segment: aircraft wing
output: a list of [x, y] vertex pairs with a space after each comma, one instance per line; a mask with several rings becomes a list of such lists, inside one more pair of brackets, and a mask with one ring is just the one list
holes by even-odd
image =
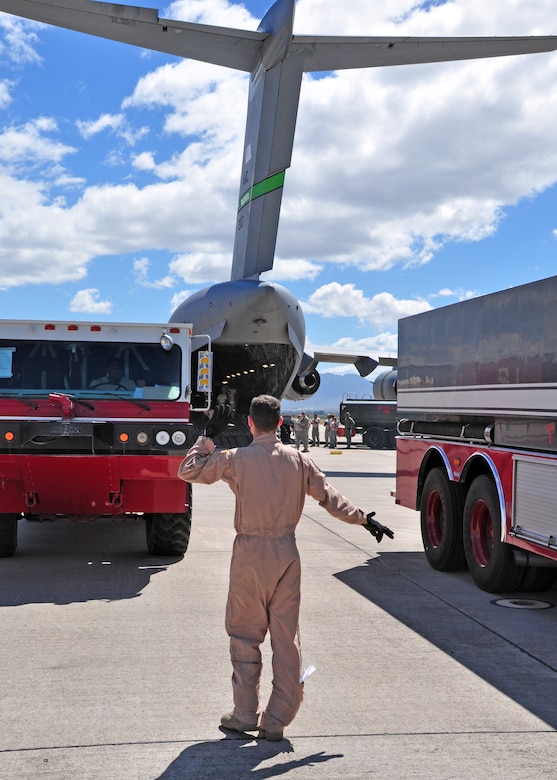
[[239, 30], [159, 18], [158, 10], [127, 5], [86, 0], [0, 0], [0, 11], [80, 32], [169, 54], [250, 72], [260, 59], [263, 42], [269, 35], [261, 32]]
[[307, 365], [302, 364], [302, 369], [306, 372], [311, 372], [320, 363], [331, 363], [335, 364], [344, 363], [354, 365], [362, 377], [368, 376], [379, 364], [378, 361], [367, 355], [359, 355], [346, 352], [334, 352], [322, 351], [324, 352], [315, 351], [312, 358], [308, 355], [303, 355]]

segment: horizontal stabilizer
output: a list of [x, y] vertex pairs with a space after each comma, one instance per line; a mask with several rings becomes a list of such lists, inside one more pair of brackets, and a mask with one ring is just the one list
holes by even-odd
[[0, 11], [80, 32], [169, 54], [244, 71], [251, 72], [260, 60], [264, 40], [268, 37], [267, 33], [240, 30], [160, 18], [156, 9], [88, 0], [0, 0]]
[[304, 70], [308, 72], [432, 63], [546, 52], [557, 50], [557, 36], [473, 37], [418, 38], [414, 37], [350, 37], [294, 36], [292, 44], [298, 55], [303, 51], [305, 60]]

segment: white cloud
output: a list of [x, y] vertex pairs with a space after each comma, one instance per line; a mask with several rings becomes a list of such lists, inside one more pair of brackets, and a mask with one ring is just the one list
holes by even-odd
[[133, 145], [150, 132], [147, 127], [132, 128], [126, 118], [124, 114], [108, 114], [106, 113], [101, 115], [95, 120], [84, 121], [79, 119], [76, 123], [77, 128], [82, 137], [87, 140], [107, 130], [126, 141], [129, 145]]
[[0, 14], [0, 58], [8, 60], [18, 65], [22, 65], [30, 63], [39, 63], [41, 59], [35, 48], [38, 43], [39, 39], [36, 31], [40, 30], [42, 25], [34, 22], [25, 21], [6, 14]]
[[226, 0], [174, 0], [164, 12], [166, 18], [172, 18], [187, 21], [218, 26], [233, 27], [240, 29], [255, 29], [259, 22], [252, 17], [243, 5], [230, 3]]
[[86, 121], [78, 120], [76, 123], [79, 131], [84, 138], [87, 139], [107, 129], [116, 130], [121, 127], [124, 121], [124, 117], [123, 114], [113, 115], [104, 113], [96, 120]]
[[379, 328], [394, 326], [399, 318], [407, 316], [431, 309], [431, 305], [423, 299], [407, 300], [397, 300], [391, 293], [381, 292], [368, 299], [362, 290], [356, 289], [354, 284], [341, 284], [334, 282], [319, 287], [302, 305], [304, 312], [316, 314], [327, 318], [352, 317], [357, 317], [361, 323], [369, 323]]
[[225, 281], [230, 278], [231, 256], [208, 252], [188, 253], [174, 258], [171, 262], [169, 268], [170, 272], [190, 284], [203, 284], [215, 281]]
[[19, 166], [26, 164], [58, 163], [67, 155], [77, 151], [72, 147], [48, 138], [48, 134], [59, 132], [56, 121], [52, 118], [41, 116], [18, 127], [5, 127], [0, 133], [0, 162], [12, 166]]
[[7, 80], [0, 80], [0, 110], [6, 108], [12, 100], [12, 97], [10, 93], [10, 89], [14, 83]]
[[270, 281], [281, 281], [307, 279], [314, 280], [321, 272], [324, 266], [308, 260], [292, 258], [288, 260], [277, 259], [274, 264], [272, 270], [263, 274], [261, 278]]
[[183, 302], [192, 294], [193, 290], [182, 290], [177, 292], [172, 296], [170, 304], [170, 314]]
[[[175, 134], [185, 137], [191, 143], [194, 136], [199, 136], [204, 143], [193, 142], [195, 161], [186, 156], [185, 161], [188, 165], [192, 162], [206, 162], [215, 157], [227, 154], [226, 144], [239, 143], [243, 135], [247, 105], [247, 75], [189, 59], [161, 66], [140, 79], [131, 95], [122, 101], [122, 109], [162, 108], [167, 111], [164, 122], [164, 129], [167, 134]], [[240, 162], [236, 157], [235, 175], [239, 176]]]
[[89, 288], [78, 291], [73, 298], [70, 304], [70, 311], [78, 313], [99, 314], [108, 314], [112, 312], [112, 303], [107, 300], [99, 300], [100, 296], [99, 290], [95, 288]]
[[[292, 166], [287, 173], [276, 264], [270, 279], [316, 279], [326, 263], [342, 264], [367, 271], [428, 263], [447, 242], [480, 240], [496, 231], [505, 208], [557, 182], [557, 145], [553, 136], [557, 120], [557, 54], [548, 54], [491, 61], [345, 72], [318, 79], [304, 79]], [[119, 150], [111, 150], [119, 165], [130, 165], [116, 184], [87, 185], [77, 171], [58, 168], [75, 149], [67, 142], [54, 138], [59, 123], [43, 117], [5, 128], [0, 134], [0, 160], [6, 167], [0, 199], [0, 284], [6, 286], [83, 279], [90, 261], [99, 256], [165, 250], [175, 256], [159, 284], [176, 276], [190, 286], [229, 278], [246, 104], [247, 76], [188, 60], [157, 67], [138, 81], [117, 111], [79, 125], [86, 138], [99, 137], [102, 129], [123, 134], [130, 144], [137, 141], [137, 152], [129, 159]], [[459, 0], [428, 8], [409, 0], [392, 0], [387, 4], [352, 0], [349, 11], [335, 0], [299, 0], [295, 28], [296, 33], [455, 35], [546, 33], [554, 22], [554, 0], [537, 0], [528, 4], [514, 0]], [[220, 0], [183, 0], [171, 4], [166, 14], [203, 23], [253, 28], [258, 24], [243, 7]], [[393, 319], [426, 302], [400, 301], [386, 293], [371, 297], [356, 288], [342, 290], [342, 300], [350, 302], [353, 316], [372, 324]], [[22, 62], [36, 62], [37, 27], [0, 19], [5, 36], [2, 53]], [[314, 292], [305, 305], [349, 316], [326, 284]], [[66, 204], [47, 185], [53, 180], [81, 188], [80, 197]], [[151, 111], [150, 149], [141, 148], [145, 110]], [[156, 183], [139, 186], [133, 183], [139, 175], [156, 177]], [[38, 164], [44, 165], [43, 180], [34, 180]], [[0, 101], [9, 99], [10, 86], [5, 82]], [[152, 138], [163, 138], [157, 150]], [[365, 312], [371, 302], [376, 315]], [[18, 45], [16, 30], [24, 36]]]
[[430, 295], [431, 298], [454, 298], [459, 301], [466, 300], [470, 298], [477, 297], [480, 293], [476, 290], [467, 290], [460, 288], [456, 289], [444, 288]]
[[132, 163], [133, 167], [139, 170], [148, 171], [153, 171], [156, 169], [156, 165], [153, 152], [144, 152], [137, 155], [132, 158]]
[[[419, 36], [440, 35], [451, 35], [457, 28], [462, 35], [501, 35], [548, 34], [547, 21], [554, 8], [552, 0], [536, 0], [527, 4], [519, 0], [493, 0], [489, 4], [482, 0], [447, 0], [435, 4], [412, 0], [391, 0], [387, 3], [370, 3], [366, 0], [351, 0], [349, 13], [335, 0], [299, 0], [296, 10], [295, 34], [390, 35], [397, 32]], [[432, 27], [438, 32], [433, 34]]]
[[[331, 343], [318, 345], [310, 341], [306, 341], [306, 351], [311, 354], [315, 352], [342, 352], [360, 355], [368, 355], [376, 359], [380, 357], [388, 357], [392, 358], [397, 356], [398, 342], [396, 332], [385, 331], [363, 338], [343, 337]], [[358, 373], [352, 364], [319, 364], [318, 371], [339, 374]], [[385, 366], [379, 366], [374, 373], [378, 373], [388, 370]]]
[[133, 269], [135, 276], [135, 280], [138, 285], [154, 289], [168, 289], [174, 287], [176, 282], [175, 277], [171, 276], [167, 276], [151, 282], [149, 278], [150, 262], [148, 258], [135, 259], [133, 263]]

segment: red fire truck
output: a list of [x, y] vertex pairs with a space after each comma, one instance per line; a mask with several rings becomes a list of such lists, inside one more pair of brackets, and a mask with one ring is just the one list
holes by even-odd
[[489, 592], [540, 591], [552, 588], [557, 576], [557, 276], [552, 278], [473, 299], [403, 319], [399, 323], [399, 347], [396, 380], [398, 415], [396, 502], [420, 511], [422, 537], [427, 559], [433, 568], [447, 572], [467, 566], [477, 586]]
[[171, 555], [184, 553], [188, 545], [191, 521], [191, 487], [176, 477], [178, 465], [197, 434], [189, 416], [195, 407], [200, 411], [211, 406], [211, 351], [198, 348], [192, 362], [192, 327], [187, 324], [139, 324], [74, 322], [0, 321], [0, 558], [15, 554], [19, 522], [67, 517], [82, 522], [104, 517], [142, 516], [145, 520], [147, 547], [152, 554]]

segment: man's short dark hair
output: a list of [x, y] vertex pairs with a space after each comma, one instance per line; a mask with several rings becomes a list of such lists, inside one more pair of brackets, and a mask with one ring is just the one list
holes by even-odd
[[274, 432], [278, 426], [279, 420], [281, 415], [280, 408], [280, 401], [276, 398], [270, 395], [260, 395], [252, 399], [250, 406], [249, 413], [254, 425], [259, 431], [266, 432]]

